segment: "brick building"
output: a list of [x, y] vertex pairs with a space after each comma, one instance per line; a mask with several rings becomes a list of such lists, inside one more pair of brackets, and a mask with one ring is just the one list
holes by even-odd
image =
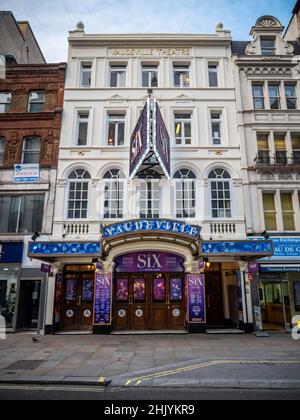
[[6, 318], [6, 326], [14, 330], [25, 329], [42, 329], [45, 294], [47, 290], [47, 275], [41, 272], [41, 265], [27, 259], [27, 243], [35, 233], [47, 238], [51, 235], [55, 194], [55, 187], [64, 91], [66, 64], [28, 64], [6, 65], [6, 79], [0, 79], [0, 245], [2, 250], [0, 261], [0, 314]]

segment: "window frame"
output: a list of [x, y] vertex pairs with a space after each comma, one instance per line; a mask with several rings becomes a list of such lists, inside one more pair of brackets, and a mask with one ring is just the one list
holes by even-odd
[[[175, 131], [174, 135], [175, 141], [175, 145], [176, 147], [187, 146], [192, 146], [193, 142], [193, 129], [192, 125], [193, 119], [193, 112], [189, 111], [174, 111], [174, 121]], [[189, 124], [190, 126], [190, 132], [191, 136], [189, 137], [185, 135], [186, 131], [186, 125]], [[181, 127], [180, 130], [181, 132], [181, 136], [180, 138], [177, 134], [177, 127], [180, 123]], [[184, 118], [183, 115], [189, 116], [188, 118]], [[179, 138], [180, 140], [180, 145], [178, 142]]]
[[[41, 90], [37, 90], [35, 91], [31, 91], [29, 92], [28, 101], [28, 112], [31, 113], [39, 113], [44, 112], [44, 109], [46, 97], [45, 91]], [[39, 95], [42, 94], [43, 98], [38, 100], [35, 100], [33, 103], [31, 100], [31, 95], [35, 93]], [[41, 106], [41, 108], [37, 110], [32, 110], [31, 107], [33, 105], [37, 105]]]
[[[81, 62], [80, 63], [80, 82], [79, 84], [81, 88], [85, 88], [87, 89], [92, 87], [93, 68], [93, 62], [87, 61], [83, 61]], [[89, 84], [85, 85], [83, 82], [85, 73], [90, 73], [90, 77]]]
[[[223, 116], [222, 111], [216, 110], [211, 110], [210, 113], [210, 117], [211, 137], [211, 143], [212, 145], [217, 147], [222, 145], [223, 133]], [[218, 124], [219, 126], [220, 137], [218, 138], [214, 136], [214, 132], [213, 128], [214, 124]], [[213, 118], [213, 115], [217, 115], [218, 113], [219, 117], [220, 118]], [[219, 140], [219, 143], [215, 143], [215, 140]]]
[[[90, 110], [77, 110], [76, 117], [76, 134], [75, 143], [76, 147], [88, 147], [89, 143], [89, 136], [90, 118], [91, 114]], [[79, 140], [80, 126], [81, 122], [82, 124], [86, 123], [87, 125], [86, 144], [84, 145], [79, 145]], [[85, 113], [86, 117], [82, 117]]]
[[[215, 88], [219, 87], [219, 63], [208, 63], [208, 77], [209, 87], [211, 88]], [[213, 76], [216, 75], [216, 80], [212, 80], [211, 77]], [[216, 85], [215, 85], [211, 82], [216, 82]]]
[[[117, 168], [114, 168], [107, 170], [103, 177], [103, 191], [104, 195], [103, 200], [103, 219], [106, 221], [112, 221], [121, 220], [125, 217], [126, 187], [125, 185], [126, 177], [123, 171]], [[112, 197], [112, 192], [122, 193], [122, 198], [118, 197], [115, 201]], [[113, 202], [117, 203], [117, 208], [115, 209], [112, 208], [112, 204]], [[109, 191], [109, 197], [106, 201], [106, 195]], [[114, 210], [116, 213], [116, 217], [112, 217]], [[118, 187], [113, 189], [111, 188], [113, 185]], [[109, 190], [107, 192], [106, 187], [109, 186]], [[108, 206], [106, 208], [106, 202], [108, 202]], [[108, 217], [106, 217], [106, 212], [108, 213]], [[110, 178], [106, 175], [110, 174]]]
[[6, 144], [6, 140], [5, 138], [1, 136], [0, 139], [0, 167], [3, 167], [4, 165], [5, 149]]
[[[296, 89], [297, 86], [296, 83], [289, 82], [285, 82], [284, 85], [285, 96], [286, 102], [286, 106], [288, 110], [297, 110], [298, 108], [298, 99]], [[287, 93], [287, 88], [289, 88], [291, 87], [293, 88], [294, 96], [288, 96]], [[293, 101], [294, 103], [294, 107], [289, 107], [289, 101]]]
[[[118, 64], [110, 63], [109, 66], [109, 87], [113, 89], [123, 89], [127, 87], [127, 80], [128, 64]], [[117, 75], [117, 85], [115, 86], [112, 85], [112, 77], [113, 73], [116, 73]], [[121, 86], [120, 83], [120, 74], [123, 74], [123, 72], [125, 76], [123, 77], [125, 78], [124, 82], [124, 86]]]
[[[233, 209], [233, 199], [232, 182], [232, 178], [228, 171], [223, 168], [219, 167], [214, 169], [210, 172], [208, 177], [210, 186], [210, 202], [211, 214], [212, 220], [216, 221], [221, 220], [231, 220], [234, 218]], [[223, 194], [223, 198], [218, 197], [218, 193], [221, 191]], [[216, 190], [213, 189], [213, 183], [217, 183]], [[225, 183], [229, 183], [229, 187], [227, 190], [225, 187]], [[218, 175], [216, 171], [222, 171], [222, 175]], [[229, 207], [226, 207], [226, 204], [229, 200], [230, 205]], [[212, 176], [213, 172], [217, 175], [214, 179]], [[218, 212], [218, 216], [214, 216], [214, 211]], [[213, 202], [217, 202], [217, 207], [214, 207]], [[229, 199], [226, 196], [226, 192], [229, 192]], [[221, 211], [224, 211], [224, 216], [221, 216]], [[230, 212], [230, 216], [226, 215], [228, 210]], [[216, 192], [216, 199], [213, 195], [214, 192]], [[223, 209], [220, 205], [221, 202], [223, 202]], [[219, 188], [222, 183], [222, 189]]]
[[[270, 106], [270, 110], [281, 110], [282, 108], [281, 98], [281, 94], [280, 90], [281, 88], [280, 83], [269, 82], [268, 85], [269, 102]], [[276, 87], [277, 89], [278, 96], [271, 96], [271, 89], [273, 88]], [[279, 102], [278, 103], [278, 107], [273, 107], [273, 103]]]
[[[197, 179], [195, 173], [191, 170], [187, 168], [183, 168], [178, 170], [177, 170], [173, 177], [175, 185], [175, 206], [174, 204], [176, 217], [181, 220], [184, 219], [196, 219], [197, 209], [197, 185], [196, 181]], [[189, 203], [194, 201], [194, 205], [188, 205], [187, 209], [183, 205], [179, 211], [178, 203], [179, 201], [183, 202], [186, 201]], [[179, 187], [182, 198], [178, 198], [177, 194]], [[185, 199], [185, 194], [186, 192], [189, 198]], [[188, 171], [186, 175], [183, 174], [183, 171]], [[187, 183], [188, 187], [186, 189], [185, 186]], [[191, 189], [189, 185], [193, 185]], [[175, 177], [179, 175], [182, 177]], [[192, 198], [190, 195], [191, 192]], [[181, 215], [178, 214], [181, 213]]]
[[[46, 202], [45, 198], [45, 193], [32, 193], [30, 194], [1, 194], [0, 197], [7, 197], [14, 198], [18, 199], [17, 206], [17, 213], [16, 218], [15, 231], [13, 232], [1, 232], [0, 230], [0, 234], [22, 234], [29, 235], [35, 233], [36, 231], [40, 231], [40, 233], [43, 229], [44, 220], [45, 214], [45, 202]], [[21, 218], [21, 211], [22, 207], [25, 203], [24, 204], [23, 200], [29, 197], [38, 197], [42, 198], [43, 204], [43, 212], [41, 221], [41, 225], [36, 228], [33, 228], [31, 232], [31, 230], [25, 231], [20, 230]], [[34, 217], [32, 217], [33, 221]]]
[[[262, 164], [271, 164], [271, 158], [270, 139], [270, 133], [268, 132], [258, 132], [256, 133], [257, 147], [257, 163]], [[266, 136], [267, 138], [268, 145], [268, 149], [265, 149], [259, 148], [259, 143], [260, 139], [258, 138], [261, 136]]]
[[[280, 200], [281, 210], [282, 224], [284, 232], [296, 232], [296, 226], [295, 213], [294, 202], [293, 198], [294, 194], [291, 192], [282, 190], [281, 192], [280, 190]], [[285, 195], [290, 197], [291, 201], [292, 208], [289, 210], [284, 210], [283, 201], [283, 196], [285, 196]], [[286, 229], [286, 225], [287, 221], [284, 216], [287, 215], [292, 215], [294, 229]]]
[[[147, 177], [140, 180], [140, 186], [139, 209], [139, 218], [144, 219], [160, 218], [161, 212], [161, 187], [160, 183], [161, 179], [158, 177]], [[147, 198], [143, 199], [141, 197], [143, 186], [147, 187], [144, 189], [146, 197]], [[153, 184], [157, 184], [157, 190], [153, 189]], [[158, 192], [158, 198], [154, 198], [155, 192]], [[151, 203], [151, 216], [149, 210], [149, 203]], [[145, 215], [141, 213], [143, 209], [145, 211]], [[146, 205], [142, 207], [142, 201]], [[149, 199], [149, 192], [151, 192], [151, 196]], [[151, 189], [149, 191], [149, 185], [151, 185]], [[157, 213], [154, 212], [157, 211]]]
[[[65, 217], [67, 221], [85, 221], [89, 219], [90, 207], [90, 198], [91, 180], [91, 176], [87, 169], [81, 168], [77, 168], [70, 173], [67, 182], [67, 190], [65, 211], [66, 213]], [[87, 199], [81, 199], [83, 198], [77, 199], [74, 194], [74, 198], [70, 199], [71, 188], [71, 183], [78, 184], [88, 184], [87, 190], [84, 190], [81, 185], [80, 193], [82, 194], [87, 191]], [[75, 216], [75, 211], [79, 211], [81, 212], [86, 211], [86, 217], [82, 217], [82, 213], [79, 218], [69, 216], [71, 210]], [[75, 205], [73, 209], [70, 208], [70, 202], [76, 203], [77, 200], [81, 202], [80, 208], [81, 209], [77, 210]], [[81, 206], [83, 201], [88, 203], [86, 209]], [[76, 171], [83, 171], [82, 175], [78, 175]], [[77, 178], [71, 178], [72, 174], [76, 174]], [[76, 187], [73, 191], [75, 195], [78, 190]], [[87, 178], [84, 178], [84, 175], [87, 175]]]
[[[28, 136], [23, 138], [22, 151], [22, 156], [21, 163], [24, 164], [34, 164], [32, 165], [40, 164], [41, 155], [42, 141], [41, 137], [37, 136]], [[27, 150], [26, 147], [26, 142], [29, 140], [39, 140], [39, 149]], [[39, 156], [38, 162], [31, 162], [29, 163], [25, 162], [26, 158], [25, 160], [26, 155], [30, 155], [37, 154], [38, 152]]]
[[[258, 111], [267, 109], [266, 108], [265, 95], [265, 88], [263, 83], [252, 83], [252, 92], [253, 104], [254, 110], [258, 110]], [[255, 88], [258, 88], [256, 87], [260, 87], [262, 91], [262, 96], [255, 96]], [[261, 100], [262, 106], [261, 108], [256, 106], [256, 102]]]
[[[174, 88], [183, 89], [187, 89], [191, 87], [191, 64], [187, 64], [173, 63], [172, 73], [173, 75], [173, 86]], [[177, 72], [178, 73], [180, 82], [178, 86], [176, 83], [175, 76]], [[188, 84], [187, 82], [185, 86], [184, 78], [187, 74], [188, 78]]]
[[[11, 105], [12, 101], [12, 93], [9, 91], [0, 91], [0, 97], [3, 93], [3, 95], [7, 95], [9, 100], [5, 102], [1, 102], [0, 100], [0, 114], [4, 114], [10, 112]], [[1, 106], [3, 106], [3, 111], [1, 111]]]
[[[274, 36], [260, 36], [260, 40], [261, 54], [262, 56], [266, 56], [270, 57], [271, 56], [275, 56], [276, 54], [277, 47], [276, 46], [276, 37]], [[274, 41], [274, 46], [268, 46], [270, 47], [263, 46], [263, 42], [267, 42], [265, 41]], [[270, 52], [272, 53], [267, 53]]]
[[[276, 192], [262, 191], [262, 205], [264, 217], [264, 222], [265, 230], [269, 232], [278, 232], [279, 225], [278, 222], [278, 211], [276, 203], [277, 198], [276, 196]], [[271, 195], [273, 196], [274, 206], [274, 210], [267, 210], [265, 207], [264, 196], [266, 196], [267, 195]], [[266, 215], [268, 213], [273, 213], [276, 226], [276, 229], [268, 229]]]
[[[126, 133], [126, 112], [119, 113], [116, 111], [108, 111], [107, 114], [106, 135], [106, 147], [113, 148], [120, 147], [124, 147], [125, 145]], [[110, 130], [110, 125], [113, 124], [114, 126], [114, 144], [109, 144]], [[119, 136], [120, 124], [123, 124], [123, 131], [124, 133], [123, 144], [118, 144], [119, 140]]]
[[[146, 88], [158, 88], [159, 84], [159, 65], [152, 64], [148, 64], [142, 63], [141, 66], [141, 87]], [[147, 86], [144, 86], [144, 74], [147, 73], [148, 77], [148, 82]], [[154, 74], [156, 74], [156, 76], [157, 84], [155, 85], [152, 84]]]

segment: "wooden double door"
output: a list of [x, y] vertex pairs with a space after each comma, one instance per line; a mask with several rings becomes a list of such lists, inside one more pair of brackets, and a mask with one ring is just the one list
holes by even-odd
[[159, 330], [179, 330], [184, 329], [185, 319], [185, 298], [184, 275], [175, 273], [141, 273], [143, 274], [116, 275], [114, 287], [114, 329], [117, 331], [131, 330], [136, 331]]
[[92, 329], [93, 319], [93, 305], [94, 283], [94, 272], [90, 273], [75, 273], [65, 274], [64, 283], [64, 291], [61, 322], [61, 329], [67, 331], [83, 331]]

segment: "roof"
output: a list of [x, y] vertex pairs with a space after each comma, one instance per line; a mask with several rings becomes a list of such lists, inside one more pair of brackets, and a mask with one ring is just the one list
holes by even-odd
[[[232, 44], [232, 51], [233, 55], [241, 56], [245, 56], [246, 54], [246, 50], [247, 46], [251, 43], [248, 41], [233, 41]], [[294, 49], [294, 55], [300, 55], [300, 44], [296, 41], [290, 41], [289, 44], [293, 45]], [[300, 2], [300, 0], [299, 0], [299, 4]]]
[[295, 14], [299, 12], [300, 8], [300, 0], [297, 0], [292, 13]]

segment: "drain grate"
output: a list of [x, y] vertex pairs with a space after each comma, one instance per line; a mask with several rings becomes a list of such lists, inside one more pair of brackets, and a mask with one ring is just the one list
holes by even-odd
[[40, 367], [43, 362], [43, 360], [21, 360], [17, 362], [4, 369], [4, 370], [11, 371], [18, 371], [29, 370], [27, 371], [38, 369], [36, 368]]

